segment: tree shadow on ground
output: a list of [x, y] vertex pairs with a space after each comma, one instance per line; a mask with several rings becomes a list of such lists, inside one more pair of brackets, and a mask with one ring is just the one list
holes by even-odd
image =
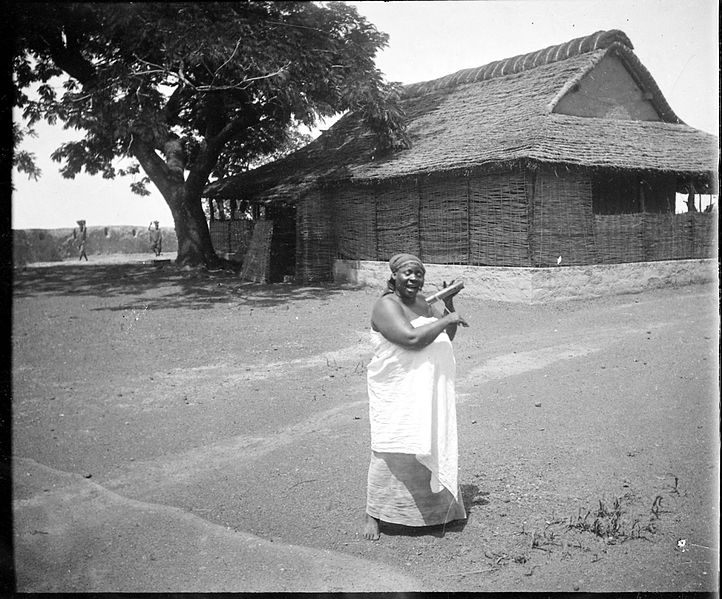
[[309, 287], [293, 284], [260, 284], [242, 281], [238, 273], [231, 271], [184, 270], [171, 264], [131, 264], [95, 265], [87, 264], [31, 267], [15, 270], [13, 277], [13, 292], [15, 297], [39, 297], [44, 295], [97, 297], [130, 300], [122, 305], [94, 308], [98, 310], [125, 310], [132, 306], [157, 309], [180, 307], [194, 309], [207, 309], [218, 303], [229, 303], [259, 307], [271, 307], [302, 299], [325, 298], [343, 292], [339, 287], [331, 284], [317, 284]]

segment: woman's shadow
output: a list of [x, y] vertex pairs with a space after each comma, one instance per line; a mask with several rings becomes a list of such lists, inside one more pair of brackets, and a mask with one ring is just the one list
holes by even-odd
[[488, 498], [489, 492], [480, 490], [478, 486], [474, 484], [460, 484], [461, 491], [461, 495], [467, 514], [467, 518], [463, 520], [455, 520], [444, 524], [421, 527], [412, 527], [380, 521], [380, 531], [389, 536], [408, 536], [412, 537], [427, 536], [432, 536], [438, 538], [443, 538], [447, 532], [459, 532], [463, 531], [467, 523], [472, 512], [479, 506], [487, 505], [489, 502]]

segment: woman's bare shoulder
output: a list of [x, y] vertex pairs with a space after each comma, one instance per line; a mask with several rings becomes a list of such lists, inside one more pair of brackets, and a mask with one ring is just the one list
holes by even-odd
[[375, 304], [372, 313], [372, 325], [378, 330], [384, 327], [391, 321], [405, 320], [406, 319], [403, 307], [399, 301], [397, 301], [393, 295], [389, 294], [378, 299]]
[[385, 313], [398, 313], [402, 308], [399, 302], [395, 298], [394, 294], [388, 294], [377, 299], [374, 305], [373, 310], [374, 313], [382, 312]]

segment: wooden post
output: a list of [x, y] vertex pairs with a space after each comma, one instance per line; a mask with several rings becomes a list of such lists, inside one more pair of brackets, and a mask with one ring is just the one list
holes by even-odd
[[528, 221], [527, 226], [527, 250], [529, 266], [536, 266], [534, 253], [535, 245], [534, 235], [535, 227], [535, 204], [537, 176], [537, 170], [525, 168], [525, 188], [527, 199], [527, 217]]
[[466, 185], [466, 191], [467, 231], [467, 265], [471, 265], [471, 213], [471, 205], [470, 178], [468, 171], [466, 173], [467, 184]]
[[[694, 185], [690, 179], [688, 185], [689, 189], [688, 198], [686, 202], [688, 208], [688, 212], [697, 212], [695, 200], [696, 190]], [[700, 204], [701, 206], [701, 201]]]
[[370, 190], [373, 198], [374, 220], [375, 224], [374, 229], [375, 229], [374, 234], [375, 247], [374, 248], [375, 260], [380, 261], [381, 259], [379, 252], [379, 238], [378, 215], [378, 195], [375, 191], [375, 187], [370, 186], [366, 186], [366, 190]]

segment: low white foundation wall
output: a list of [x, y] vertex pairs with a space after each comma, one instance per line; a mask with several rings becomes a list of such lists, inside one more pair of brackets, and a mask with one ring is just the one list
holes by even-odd
[[[476, 298], [507, 302], [537, 303], [635, 293], [651, 289], [714, 282], [718, 282], [717, 261], [712, 259], [698, 260], [683, 260], [544, 268], [491, 267], [433, 264], [425, 264], [427, 270], [425, 288], [426, 293], [431, 293], [442, 286], [442, 281], [463, 280], [465, 284], [464, 293]], [[387, 262], [369, 261], [336, 260], [334, 264], [334, 281], [384, 289], [390, 274]]]

